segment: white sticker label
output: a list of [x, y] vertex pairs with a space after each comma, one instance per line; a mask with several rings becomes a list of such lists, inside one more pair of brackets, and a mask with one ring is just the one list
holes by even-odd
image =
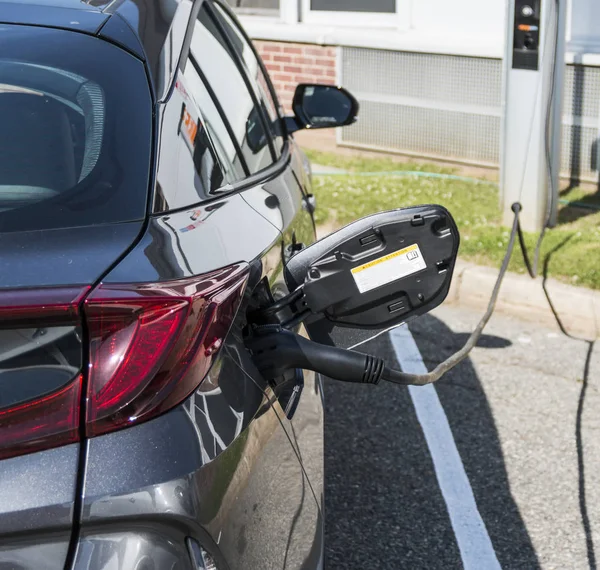
[[350, 270], [353, 276], [360, 292], [364, 293], [376, 288], [407, 276], [426, 268], [426, 264], [422, 256], [417, 243], [405, 248]]

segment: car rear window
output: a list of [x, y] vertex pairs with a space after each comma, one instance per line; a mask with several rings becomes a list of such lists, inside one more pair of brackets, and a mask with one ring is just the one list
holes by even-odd
[[1, 25], [0, 30], [0, 161], [0, 232], [60, 228], [136, 220], [145, 217], [148, 189], [152, 132], [152, 103], [143, 63], [124, 51], [98, 38], [62, 30]]

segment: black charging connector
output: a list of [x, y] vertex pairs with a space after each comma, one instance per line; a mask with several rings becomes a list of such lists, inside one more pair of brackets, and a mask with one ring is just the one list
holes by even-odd
[[366, 384], [377, 384], [381, 379], [385, 366], [384, 361], [380, 358], [348, 350], [320, 344], [285, 329], [277, 325], [268, 325], [254, 328], [252, 334], [246, 341], [246, 347], [252, 351], [254, 363], [261, 372], [268, 378], [275, 378], [280, 376], [290, 369], [300, 368], [317, 372], [334, 379], [347, 382]]

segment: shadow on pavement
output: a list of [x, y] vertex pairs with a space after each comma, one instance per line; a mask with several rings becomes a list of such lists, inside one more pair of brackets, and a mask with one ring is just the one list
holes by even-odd
[[[461, 559], [443, 498], [437, 482], [431, 458], [407, 389], [384, 383], [378, 386], [355, 386], [328, 380], [326, 384], [325, 454], [326, 482], [325, 514], [326, 520], [326, 569], [447, 569], [462, 568]], [[534, 570], [540, 566], [527, 531], [511, 493], [493, 416], [479, 380], [470, 360], [466, 360], [439, 382], [436, 388], [449, 422], [481, 515], [503, 568]], [[465, 334], [454, 334], [440, 319], [424, 315], [410, 327], [428, 369], [449, 356], [464, 344]], [[387, 336], [383, 336], [360, 348], [395, 362], [393, 349]], [[509, 345], [510, 341], [488, 336], [480, 345], [498, 348]]]
[[597, 566], [592, 531], [588, 512], [586, 494], [585, 471], [585, 464], [583, 442], [582, 429], [583, 413], [586, 394], [589, 382], [589, 372], [591, 359], [594, 347], [594, 342], [589, 342], [585, 363], [583, 381], [578, 404], [576, 420], [576, 427], [575, 434], [577, 453], [579, 479], [578, 483], [579, 487], [579, 504], [585, 536], [588, 561], [590, 570], [596, 570]]
[[585, 463], [582, 428], [584, 407], [589, 381], [590, 364], [596, 341], [577, 337], [566, 329], [554, 304], [547, 286], [549, 263], [552, 255], [566, 244], [570, 238], [567, 238], [548, 253], [544, 261], [542, 287], [550, 308], [562, 333], [566, 336], [586, 343], [588, 347], [583, 372], [583, 380], [577, 408], [575, 431], [575, 440], [577, 453], [579, 505], [583, 528], [585, 536], [588, 562], [590, 570], [596, 570], [597, 566], [593, 536], [587, 505], [585, 475]]

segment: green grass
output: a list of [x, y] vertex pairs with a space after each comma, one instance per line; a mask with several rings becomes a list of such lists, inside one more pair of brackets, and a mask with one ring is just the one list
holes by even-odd
[[395, 160], [383, 156], [380, 158], [370, 158], [359, 156], [346, 156], [330, 152], [317, 151], [310, 149], [304, 149], [304, 151], [312, 162], [334, 167], [353, 172], [403, 171], [416, 171], [453, 174], [456, 169], [449, 166], [442, 166], [430, 163], [416, 162], [409, 161], [407, 162]]
[[[436, 203], [445, 206], [453, 215], [461, 234], [460, 258], [485, 265], [499, 266], [504, 255], [509, 237], [509, 229], [502, 226], [497, 185], [487, 181], [472, 181], [417, 177], [371, 176], [365, 177], [349, 174], [341, 176], [314, 176], [314, 190], [317, 200], [317, 223], [337, 227], [374, 212], [419, 204]], [[547, 265], [548, 275], [570, 283], [600, 289], [600, 212], [561, 204], [559, 212], [559, 225], [546, 233], [542, 249], [541, 261]], [[387, 158], [375, 159], [361, 157], [357, 158], [315, 151], [306, 152], [314, 163], [355, 172], [365, 172], [409, 170], [447, 174], [459, 174], [451, 169], [434, 165], [410, 163], [399, 163]], [[582, 202], [600, 207], [600, 196], [580, 188], [574, 188], [560, 197], [563, 199]], [[509, 268], [514, 272], [525, 273], [521, 252], [516, 248]], [[538, 235], [526, 234], [526, 241], [531, 255]]]

